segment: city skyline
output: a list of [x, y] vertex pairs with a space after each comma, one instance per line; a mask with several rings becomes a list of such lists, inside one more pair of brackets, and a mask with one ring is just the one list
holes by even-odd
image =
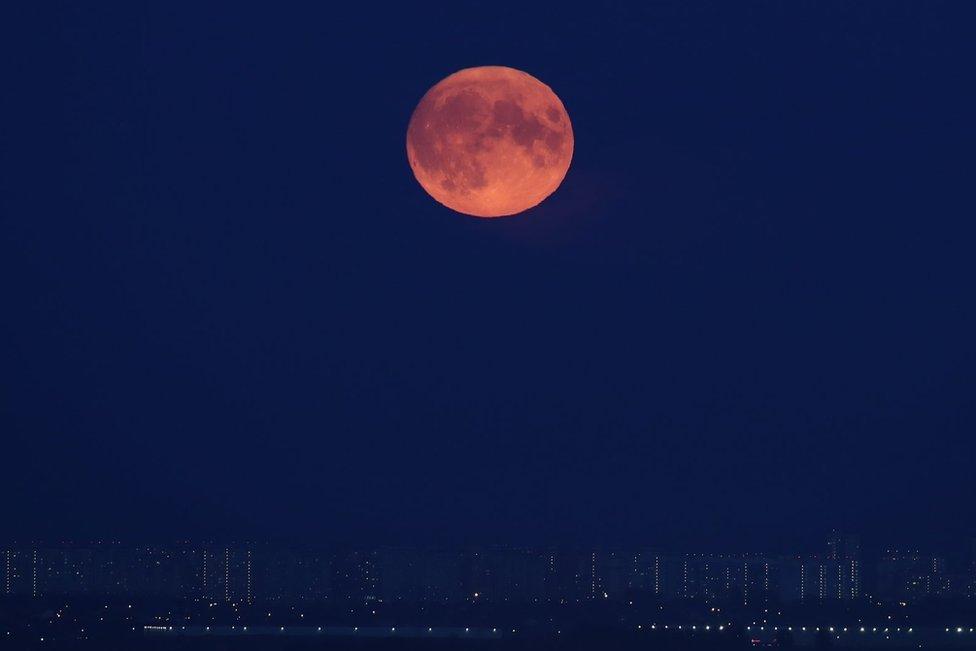
[[[862, 600], [913, 601], [937, 598], [976, 599], [976, 541], [972, 541], [973, 555], [961, 563], [947, 564], [945, 556], [889, 548], [877, 556], [863, 557], [859, 537], [849, 534], [832, 534], [818, 554], [712, 554], [663, 552], [650, 547], [635, 549], [490, 547], [455, 549], [313, 547], [285, 547], [268, 544], [211, 544], [186, 541], [176, 545], [125, 546], [120, 544], [78, 545], [74, 547], [8, 545], [2, 549], [3, 594], [37, 597], [46, 594], [164, 595], [183, 598], [211, 598], [252, 604], [258, 594], [261, 599], [335, 599], [456, 603], [467, 601], [557, 602], [611, 599], [618, 601], [640, 594], [667, 600], [696, 599], [711, 603], [737, 603], [743, 607], [783, 603], [857, 602]], [[867, 592], [864, 586], [865, 566], [869, 577]]]

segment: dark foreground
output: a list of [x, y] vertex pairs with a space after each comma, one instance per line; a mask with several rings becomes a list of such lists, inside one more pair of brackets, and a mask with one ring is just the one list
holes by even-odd
[[632, 651], [692, 651], [770, 648], [836, 648], [895, 649], [922, 648], [937, 651], [943, 650], [976, 649], [968, 640], [920, 640], [909, 644], [902, 640], [886, 640], [878, 639], [846, 642], [826, 636], [811, 637], [804, 639], [779, 638], [760, 640], [744, 634], [734, 634], [721, 637], [668, 634], [640, 635], [606, 631], [562, 637], [491, 639], [371, 639], [256, 636], [185, 637], [143, 636], [126, 636], [115, 639], [84, 640], [32, 641], [25, 640], [0, 642], [3, 649], [107, 650], [118, 649], [138, 651], [273, 651], [317, 649], [324, 651]]
[[664, 651], [690, 651], [720, 649], [740, 649], [755, 648], [746, 640], [700, 640], [672, 638], [643, 639], [627, 638], [617, 635], [594, 635], [565, 639], [478, 640], [460, 640], [385, 639], [381, 640], [275, 638], [258, 636], [247, 638], [158, 638], [150, 636], [140, 639], [126, 638], [107, 640], [32, 642], [28, 646], [12, 645], [3, 648], [20, 649], [92, 650], [115, 649], [157, 651], [265, 651], [318, 649], [324, 651], [618, 651], [658, 649]]

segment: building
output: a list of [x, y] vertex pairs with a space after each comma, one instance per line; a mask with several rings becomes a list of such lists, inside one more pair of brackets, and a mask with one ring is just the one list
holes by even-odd
[[668, 557], [660, 559], [665, 569], [661, 588], [658, 593], [668, 600], [698, 600], [707, 603], [726, 603], [746, 606], [772, 603], [780, 600], [781, 559], [760, 555], [750, 556], [692, 554], [681, 557]]
[[946, 570], [945, 560], [940, 557], [920, 554], [917, 550], [898, 550], [890, 549], [885, 551], [878, 565], [878, 597], [883, 600], [894, 602], [915, 602], [951, 596], [952, 582]]
[[976, 539], [973, 539], [971, 546], [971, 554], [966, 585], [966, 589], [965, 593], [967, 598], [972, 599], [976, 599]]
[[840, 566], [839, 572], [843, 575], [837, 577], [837, 591], [843, 591], [844, 595], [838, 594], [836, 598], [844, 600], [848, 599], [853, 600], [858, 598], [861, 593], [861, 572], [860, 541], [858, 537], [848, 534], [838, 534], [835, 530], [828, 541], [827, 560], [834, 561]]

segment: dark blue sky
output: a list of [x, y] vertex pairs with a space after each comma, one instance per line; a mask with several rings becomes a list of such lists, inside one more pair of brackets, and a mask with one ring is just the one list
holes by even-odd
[[[284, 7], [270, 3], [127, 3], [15, 9], [0, 50], [7, 71], [0, 101], [0, 433], [5, 537], [258, 537], [378, 543], [644, 543], [678, 550], [813, 549], [835, 525], [865, 537], [938, 549], [974, 536], [975, 326], [973, 11], [966, 2], [566, 3], [565, 5], [458, 3]], [[415, 103], [432, 84], [457, 69], [488, 63], [521, 68], [552, 86], [567, 107], [576, 132], [576, 158], [560, 191], [517, 219], [479, 220], [452, 213], [430, 199], [413, 179], [403, 150], [406, 126]]]

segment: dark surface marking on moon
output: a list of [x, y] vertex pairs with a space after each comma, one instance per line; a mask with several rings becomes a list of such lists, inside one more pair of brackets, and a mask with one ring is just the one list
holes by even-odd
[[548, 148], [555, 153], [562, 149], [563, 138], [563, 134], [553, 131], [546, 136], [545, 142]]
[[484, 141], [471, 139], [471, 133], [478, 133], [489, 114], [489, 103], [481, 94], [473, 90], [464, 89], [445, 97], [439, 108], [436, 101], [425, 107], [415, 118], [418, 129], [414, 130], [412, 142], [417, 162], [427, 170], [441, 171], [448, 177], [442, 187], [449, 191], [464, 191], [468, 188], [484, 187], [486, 183], [484, 168], [475, 157], [462, 155], [450, 140], [457, 139], [463, 141], [467, 149], [473, 153], [488, 148]]
[[[498, 141], [510, 135], [513, 141], [532, 155], [533, 164], [540, 169], [546, 165], [546, 158], [533, 152], [533, 145], [538, 140], [543, 141], [550, 151], [557, 152], [562, 148], [563, 134], [541, 122], [534, 114], [527, 114], [514, 99], [500, 99], [491, 104], [478, 90], [462, 89], [425, 105], [415, 117], [417, 128], [413, 132], [412, 143], [417, 162], [428, 171], [441, 171], [448, 177], [441, 185], [450, 192], [464, 192], [469, 188], [485, 187], [486, 183], [484, 167], [473, 157], [459, 155], [459, 144], [463, 146], [463, 150], [475, 155], [493, 150]], [[547, 119], [557, 124], [562, 120], [559, 112], [554, 106], [546, 109]]]

